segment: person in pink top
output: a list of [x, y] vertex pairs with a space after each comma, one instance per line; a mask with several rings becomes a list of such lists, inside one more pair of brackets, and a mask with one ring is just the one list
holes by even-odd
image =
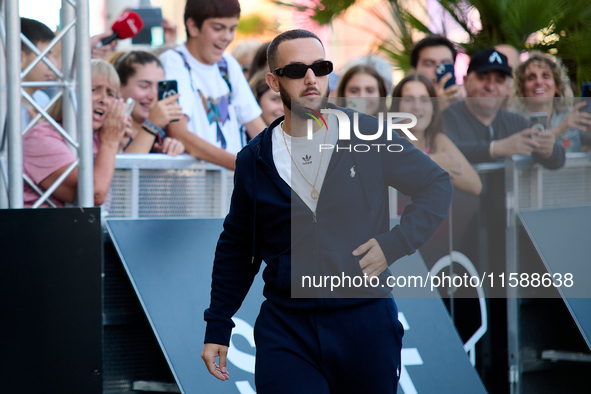
[[419, 140], [410, 142], [427, 155], [444, 170], [448, 172], [454, 187], [467, 193], [479, 195], [482, 189], [480, 177], [457, 147], [443, 132], [439, 103], [434, 88], [429, 79], [421, 74], [413, 73], [401, 80], [393, 91], [392, 112], [403, 112], [415, 114], [417, 121], [417, 125], [409, 130]]
[[[114, 172], [117, 153], [128, 143], [131, 130], [131, 118], [125, 114], [125, 102], [117, 98], [120, 85], [119, 78], [114, 68], [108, 62], [94, 58], [91, 62], [92, 76], [92, 104], [93, 108], [92, 121], [94, 164], [93, 176], [94, 182], [94, 202], [97, 206], [103, 204], [106, 198]], [[42, 122], [30, 130], [23, 138], [23, 171], [41, 191], [47, 190], [76, 160], [75, 154], [70, 151], [68, 142], [49, 122]], [[62, 206], [66, 203], [74, 203], [76, 199], [78, 178], [78, 171], [76, 167], [56, 189], [50, 198], [58, 206]], [[24, 207], [32, 207], [39, 198], [39, 194], [25, 182], [24, 191]], [[52, 109], [51, 114], [57, 122], [61, 122], [61, 99]], [[40, 206], [48, 207], [47, 203]]]

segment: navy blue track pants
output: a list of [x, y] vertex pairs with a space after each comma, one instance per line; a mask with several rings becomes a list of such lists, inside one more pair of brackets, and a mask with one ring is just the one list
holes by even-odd
[[256, 349], [255, 381], [257, 394], [362, 394], [366, 393], [396, 394], [399, 377], [403, 329], [397, 317], [397, 308], [392, 298], [372, 300], [367, 304], [346, 309], [314, 312], [281, 308], [268, 301], [263, 302], [254, 330]]

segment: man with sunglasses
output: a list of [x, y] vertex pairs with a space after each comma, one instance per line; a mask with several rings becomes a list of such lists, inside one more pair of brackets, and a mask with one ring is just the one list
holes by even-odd
[[[393, 135], [390, 142], [404, 146], [401, 153], [357, 154], [351, 150], [319, 150], [319, 144], [353, 143], [361, 140], [355, 136], [349, 141], [339, 141], [336, 115], [321, 114], [324, 109], [345, 113], [351, 122], [358, 117], [360, 130], [375, 133], [379, 123], [376, 118], [337, 107], [327, 102], [328, 77], [334, 66], [326, 60], [322, 43], [314, 34], [304, 30], [291, 30], [278, 35], [268, 47], [269, 73], [266, 80], [272, 90], [281, 94], [285, 112], [238, 154], [231, 208], [218, 243], [214, 262], [210, 308], [204, 312], [207, 325], [202, 358], [211, 374], [222, 381], [228, 380], [227, 355], [233, 323], [231, 319], [241, 305], [263, 260], [267, 266], [263, 274], [265, 297], [254, 330], [256, 349], [255, 383], [258, 394], [396, 393], [401, 366], [400, 358], [403, 329], [397, 318], [397, 309], [388, 287], [348, 286], [333, 289], [331, 284], [307, 286], [302, 282], [306, 276], [371, 278], [383, 283], [388, 276], [387, 266], [401, 257], [412, 253], [431, 236], [447, 214], [452, 190], [448, 175], [404, 138]], [[400, 225], [389, 230], [388, 185], [414, 197], [402, 216]], [[319, 121], [311, 123], [310, 140], [307, 136], [310, 113]], [[387, 143], [385, 136], [374, 142]]]

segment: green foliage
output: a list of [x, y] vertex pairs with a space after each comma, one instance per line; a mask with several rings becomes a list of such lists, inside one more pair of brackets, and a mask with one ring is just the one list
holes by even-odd
[[[503, 43], [512, 45], [519, 50], [539, 49], [560, 57], [568, 68], [571, 77], [579, 87], [583, 81], [591, 81], [591, 0], [437, 0], [443, 8], [469, 35], [469, 41], [461, 44], [469, 55], [478, 50]], [[404, 0], [388, 0], [389, 14], [385, 16], [373, 12], [389, 29], [391, 35], [378, 48], [389, 57], [395, 67], [405, 71], [410, 70], [409, 57], [413, 43], [413, 33], [433, 34], [427, 27], [429, 21], [421, 21], [406, 8]], [[357, 0], [320, 0], [316, 7], [296, 7], [313, 13], [312, 18], [322, 25], [328, 24], [333, 20], [341, 16]], [[468, 16], [469, 10], [477, 10], [480, 16], [482, 30], [474, 31]], [[533, 44], [528, 41], [534, 32], [538, 39]], [[275, 1], [279, 4], [294, 6], [293, 4]], [[446, 33], [443, 29], [437, 33]]]
[[390, 38], [385, 40], [377, 48], [389, 58], [394, 68], [401, 70], [406, 73], [410, 71], [411, 67], [410, 62], [410, 54], [414, 45], [412, 36], [414, 31], [419, 31], [431, 35], [431, 31], [420, 21], [398, 2], [389, 2], [389, 14], [386, 18], [377, 11], [372, 11], [373, 15], [383, 22], [388, 28], [390, 33]]
[[257, 35], [264, 34], [269, 24], [260, 16], [256, 14], [252, 14], [241, 18], [240, 19], [236, 30], [240, 33], [246, 35]]
[[555, 18], [553, 18], [548, 28], [543, 31], [543, 38], [532, 47], [555, 55], [561, 58], [569, 71], [569, 75], [576, 85], [575, 94], [579, 94], [578, 90], [584, 81], [591, 81], [591, 3], [587, 0], [568, 0], [560, 3]]

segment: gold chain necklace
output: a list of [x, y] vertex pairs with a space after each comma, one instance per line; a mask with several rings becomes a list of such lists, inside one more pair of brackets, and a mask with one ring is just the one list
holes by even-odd
[[[313, 200], [317, 200], [319, 197], [319, 191], [315, 187], [319, 174], [324, 154], [324, 150], [322, 151], [320, 160], [317, 173], [313, 184], [307, 179], [299, 168], [290, 151], [286, 139], [285, 134], [283, 127], [283, 120], [280, 124], [285, 145], [289, 155], [293, 163], [298, 171], [302, 177], [312, 188], [310, 195]], [[326, 130], [324, 144], [326, 144], [328, 134], [328, 130]]]

